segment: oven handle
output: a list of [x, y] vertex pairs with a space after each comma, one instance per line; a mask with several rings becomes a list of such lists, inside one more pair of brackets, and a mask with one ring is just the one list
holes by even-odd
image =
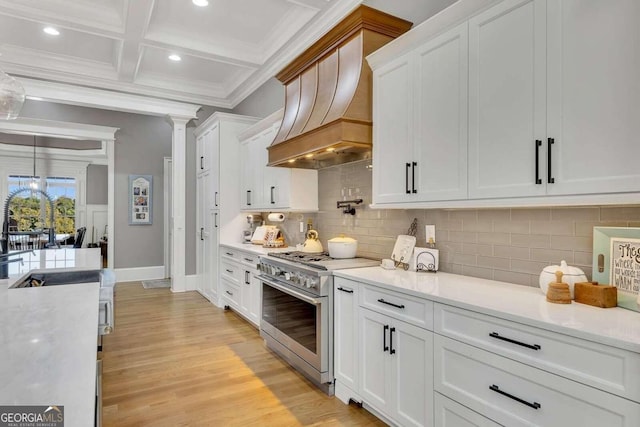
[[269, 280], [264, 276], [259, 276], [259, 279], [265, 284], [292, 296], [309, 303], [315, 305], [319, 305], [323, 303], [323, 299], [321, 298], [316, 299], [303, 294], [296, 291], [287, 287], [273, 282], [273, 281]]

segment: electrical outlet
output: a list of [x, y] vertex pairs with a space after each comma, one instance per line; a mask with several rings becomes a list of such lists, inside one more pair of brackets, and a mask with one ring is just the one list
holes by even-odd
[[299, 231], [300, 233], [304, 233], [304, 223], [305, 222], [301, 221], [299, 223]]
[[425, 225], [425, 239], [427, 244], [434, 243], [435, 243], [436, 239], [435, 238], [435, 225]]

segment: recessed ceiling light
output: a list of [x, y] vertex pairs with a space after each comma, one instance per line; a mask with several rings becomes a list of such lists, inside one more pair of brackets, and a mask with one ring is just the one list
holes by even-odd
[[197, 6], [201, 7], [205, 7], [209, 5], [209, 1], [207, 0], [192, 0], [192, 3]]
[[52, 27], [45, 27], [43, 30], [46, 34], [54, 36], [58, 36], [60, 33], [56, 28]]
[[170, 54], [168, 58], [169, 60], [177, 62], [181, 61], [182, 58], [179, 55], [175, 54]]

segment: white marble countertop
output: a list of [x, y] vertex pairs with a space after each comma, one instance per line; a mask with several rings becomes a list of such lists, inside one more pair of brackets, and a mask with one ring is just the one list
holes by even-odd
[[262, 246], [249, 243], [225, 242], [219, 244], [225, 247], [240, 250], [258, 255], [266, 255], [271, 252], [281, 252], [296, 251], [295, 247], [273, 248], [265, 248]]
[[335, 276], [346, 278], [446, 304], [557, 332], [640, 353], [640, 313], [620, 308], [610, 308], [604, 309], [577, 303], [567, 305], [548, 303], [541, 289], [441, 272], [435, 273], [419, 273], [401, 270], [386, 270], [379, 267], [364, 268], [334, 271]]
[[97, 283], [32, 288], [11, 289], [5, 284], [0, 287], [0, 405], [64, 405], [65, 426], [91, 426], [94, 420], [96, 357], [99, 287]]
[[101, 261], [100, 248], [60, 248], [58, 249], [47, 249], [35, 250], [31, 253], [27, 253], [16, 255], [11, 258], [23, 258], [22, 263], [18, 262], [10, 263], [8, 271], [10, 277], [18, 277], [27, 272], [34, 269], [57, 268], [74, 268], [78, 267], [95, 268], [101, 268]]

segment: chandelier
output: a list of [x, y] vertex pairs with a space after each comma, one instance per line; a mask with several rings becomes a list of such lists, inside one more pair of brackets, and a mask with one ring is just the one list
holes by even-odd
[[25, 91], [23, 87], [16, 79], [5, 73], [0, 68], [0, 120], [12, 120], [17, 118], [24, 103], [25, 99]]

